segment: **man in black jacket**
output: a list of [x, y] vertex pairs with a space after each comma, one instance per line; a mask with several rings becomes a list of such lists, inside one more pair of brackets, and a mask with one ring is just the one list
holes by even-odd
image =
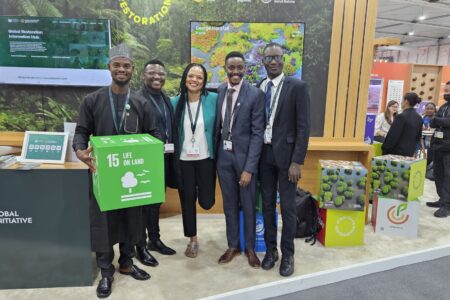
[[264, 48], [263, 55], [263, 60], [268, 76], [260, 85], [261, 90], [266, 93], [265, 110], [265, 125], [264, 144], [260, 162], [260, 176], [263, 200], [263, 209], [265, 232], [265, 240], [267, 248], [266, 254], [262, 262], [262, 268], [266, 270], [273, 268], [278, 257], [276, 234], [277, 230], [275, 219], [276, 198], [277, 186], [279, 191], [283, 225], [282, 229], [281, 244], [282, 257], [279, 271], [281, 276], [290, 276], [294, 271], [294, 240], [296, 232], [296, 214], [295, 195], [298, 181], [301, 177], [301, 166], [304, 162], [308, 146], [310, 125], [310, 99], [307, 85], [304, 81], [284, 75], [283, 70], [284, 62], [283, 49], [279, 44], [271, 43]]
[[440, 198], [435, 202], [426, 202], [427, 206], [432, 207], [439, 208], [434, 214], [435, 217], [442, 218], [450, 216], [450, 81], [446, 83], [444, 94], [444, 98], [447, 102], [441, 106], [439, 110], [431, 121], [430, 126], [435, 129], [431, 144], [433, 151], [433, 164], [435, 181], [437, 192]]
[[[165, 82], [166, 72], [164, 64], [157, 59], [153, 59], [145, 64], [143, 76], [143, 87], [136, 93], [145, 98], [153, 111], [156, 118], [155, 124], [159, 132], [161, 133], [165, 151], [164, 159], [165, 171], [165, 185], [170, 187], [175, 188], [175, 177], [173, 169], [173, 156], [174, 148], [172, 131], [173, 117], [173, 109], [169, 98], [162, 90]], [[174, 255], [176, 251], [167, 246], [161, 241], [159, 223], [160, 203], [144, 206], [144, 220], [142, 237], [136, 246], [136, 256], [141, 263], [150, 266], [158, 266], [157, 260], [150, 254], [149, 250], [156, 251], [164, 255]], [[146, 247], [146, 236], [145, 232], [146, 228], [148, 233], [148, 249]]]

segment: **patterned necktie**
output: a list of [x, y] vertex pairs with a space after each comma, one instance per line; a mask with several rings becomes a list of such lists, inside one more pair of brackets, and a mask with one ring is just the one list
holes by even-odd
[[269, 120], [269, 115], [271, 103], [271, 92], [273, 84], [273, 82], [269, 80], [266, 86], [266, 91], [265, 95], [266, 99], [266, 122], [270, 121]]
[[222, 139], [226, 141], [229, 137], [230, 126], [231, 120], [232, 100], [232, 96], [235, 90], [231, 88], [227, 90], [226, 108], [222, 129]]

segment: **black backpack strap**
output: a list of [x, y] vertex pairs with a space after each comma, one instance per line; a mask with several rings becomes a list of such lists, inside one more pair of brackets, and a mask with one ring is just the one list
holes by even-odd
[[312, 235], [309, 237], [305, 239], [305, 242], [310, 244], [312, 246], [316, 243], [317, 237], [317, 235], [321, 230], [323, 226], [323, 223], [320, 217], [315, 199], [311, 196], [310, 197], [311, 204], [312, 210], [311, 208], [311, 213], [313, 216], [313, 224]]

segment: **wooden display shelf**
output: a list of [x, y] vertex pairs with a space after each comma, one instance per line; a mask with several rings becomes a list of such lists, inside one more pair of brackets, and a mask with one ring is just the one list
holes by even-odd
[[4, 131], [0, 132], [0, 146], [8, 146], [21, 147], [23, 144], [24, 132], [17, 132]]

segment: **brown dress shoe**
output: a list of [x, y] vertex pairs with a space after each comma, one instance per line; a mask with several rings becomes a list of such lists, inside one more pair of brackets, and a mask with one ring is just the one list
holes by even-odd
[[241, 254], [239, 250], [236, 248], [228, 248], [225, 252], [219, 259], [218, 263], [221, 264], [225, 264], [231, 262], [234, 257], [239, 255]]
[[260, 268], [261, 263], [255, 252], [251, 250], [245, 250], [245, 255], [247, 256], [249, 265], [253, 268]]

